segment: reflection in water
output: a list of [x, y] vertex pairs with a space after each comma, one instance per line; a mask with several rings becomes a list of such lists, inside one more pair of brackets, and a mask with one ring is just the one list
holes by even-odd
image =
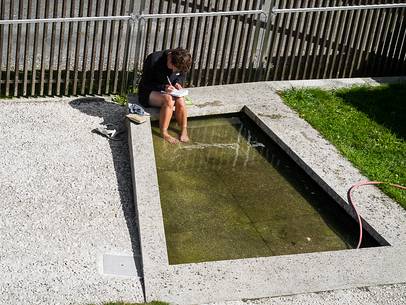
[[[237, 166], [242, 167], [246, 167], [260, 160], [267, 160], [276, 167], [280, 165], [280, 160], [270, 149], [253, 135], [247, 125], [242, 122], [240, 118], [236, 117], [215, 119], [207, 125], [203, 125], [200, 121], [190, 121], [189, 126], [189, 135], [192, 140], [190, 143], [174, 145], [164, 142], [155, 144], [161, 146], [161, 158], [172, 164], [178, 170], [184, 169], [195, 170], [202, 170], [212, 168], [221, 168], [233, 170]], [[192, 153], [196, 150], [204, 151], [202, 153]], [[191, 151], [186, 156], [182, 151]]]
[[[357, 226], [307, 175], [274, 143], [246, 117], [242, 116], [190, 120], [189, 127], [190, 143], [174, 145], [163, 141], [159, 134], [158, 124], [154, 124], [154, 146], [160, 194], [169, 259], [170, 264], [290, 254], [352, 248], [357, 241]], [[374, 245], [371, 239], [366, 238], [364, 246]]]

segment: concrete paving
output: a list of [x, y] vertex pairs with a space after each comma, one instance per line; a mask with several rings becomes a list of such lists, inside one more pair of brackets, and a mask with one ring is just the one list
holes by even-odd
[[121, 141], [111, 141], [90, 131], [107, 123], [122, 125], [123, 108], [101, 100], [89, 103], [83, 100], [55, 100], [51, 102], [0, 101], [0, 170], [1, 192], [0, 227], [0, 304], [84, 304], [114, 300], [143, 301], [143, 295], [139, 276], [123, 276], [105, 275], [103, 271], [103, 254], [138, 256], [139, 250], [136, 230], [126, 134]]
[[[141, 278], [139, 238], [132, 194], [131, 175], [126, 135], [119, 141], [111, 141], [90, 131], [101, 125], [114, 124], [120, 127], [124, 111], [122, 107], [108, 103], [108, 98], [89, 101], [85, 99], [77, 100], [72, 99], [8, 100], [0, 102], [0, 173], [1, 195], [0, 224], [0, 304], [78, 304], [101, 303], [114, 300], [140, 302], [144, 300]], [[212, 303], [210, 305], [277, 304], [387, 304], [400, 305], [406, 303], [406, 284], [375, 286], [372, 281], [366, 288], [339, 289], [334, 291], [268, 298]], [[226, 92], [241, 101], [265, 84], [220, 86], [217, 91], [198, 88], [192, 90], [193, 98], [220, 108], [227, 102], [211, 96]], [[103, 256], [133, 256], [138, 275], [123, 276], [103, 269]], [[392, 234], [391, 242], [405, 238]], [[359, 270], [374, 267], [360, 264]], [[212, 108], [203, 106], [203, 111], [209, 113]], [[251, 280], [240, 274], [244, 282]]]

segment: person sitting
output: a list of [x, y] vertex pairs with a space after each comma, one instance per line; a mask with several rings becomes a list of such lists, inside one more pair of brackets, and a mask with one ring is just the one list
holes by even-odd
[[[183, 97], [175, 97], [170, 94], [175, 89], [182, 89], [186, 78], [186, 74], [190, 69], [192, 62], [192, 58], [188, 50], [181, 48], [177, 48], [154, 52], [148, 55], [144, 63], [141, 79], [139, 85], [139, 100], [142, 105], [146, 107], [160, 107], [160, 117], [159, 121], [160, 131], [163, 139], [171, 143], [185, 142], [189, 141], [187, 130], [187, 111], [185, 101]], [[173, 107], [175, 107], [175, 118], [181, 130], [178, 139], [171, 136], [168, 132], [168, 127], [173, 114]]]

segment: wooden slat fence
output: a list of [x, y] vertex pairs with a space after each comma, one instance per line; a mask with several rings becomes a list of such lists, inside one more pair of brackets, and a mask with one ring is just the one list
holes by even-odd
[[268, 15], [267, 21], [264, 15], [219, 16], [131, 21], [93, 21], [0, 25], [0, 96], [39, 96], [103, 94], [123, 93], [136, 84], [145, 57], [153, 51], [181, 46], [189, 49], [193, 56], [194, 64], [188, 76], [189, 86], [202, 86], [268, 80], [387, 76], [406, 75], [406, 8], [293, 13], [272, 15], [270, 8], [291, 8], [345, 6], [371, 4], [405, 3], [404, 0], [188, 0], [64, 0], [60, 1], [40, 0], [0, 0], [0, 20], [19, 19], [147, 14], [208, 12], [263, 9]]

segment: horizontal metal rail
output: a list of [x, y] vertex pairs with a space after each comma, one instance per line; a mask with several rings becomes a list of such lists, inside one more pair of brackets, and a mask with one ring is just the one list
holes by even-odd
[[259, 15], [261, 14], [266, 15], [265, 11], [259, 10], [241, 10], [237, 11], [228, 11], [206, 12], [184, 13], [162, 14], [144, 14], [136, 16], [137, 18], [142, 19], [161, 19], [177, 18], [200, 17], [213, 17], [222, 16], [245, 15]]
[[299, 8], [283, 9], [272, 8], [272, 14], [280, 14], [291, 13], [306, 12], [335, 11], [358, 10], [381, 9], [399, 8], [406, 7], [406, 1], [405, 3], [387, 4], [365, 5], [346, 6], [326, 7]]
[[129, 16], [101, 16], [79, 17], [73, 17], [53, 18], [31, 19], [26, 19], [4, 20], [0, 20], [0, 25], [3, 24], [5, 25], [10, 24], [26, 24], [45, 23], [72, 22], [95, 21], [100, 21], [123, 20], [128, 20], [135, 19], [135, 17], [131, 15], [127, 15]]
[[239, 11], [224, 11], [212, 12], [190, 13], [157, 14], [149, 14], [118, 16], [100, 16], [78, 17], [49, 18], [35, 19], [16, 19], [0, 20], [0, 25], [17, 24], [24, 24], [47, 23], [57, 23], [82, 22], [101, 21], [124, 20], [137, 20], [158, 19], [181, 18], [204, 17], [226, 16], [241, 15], [256, 15], [261, 14], [266, 15], [265, 11], [259, 10], [243, 10]]

